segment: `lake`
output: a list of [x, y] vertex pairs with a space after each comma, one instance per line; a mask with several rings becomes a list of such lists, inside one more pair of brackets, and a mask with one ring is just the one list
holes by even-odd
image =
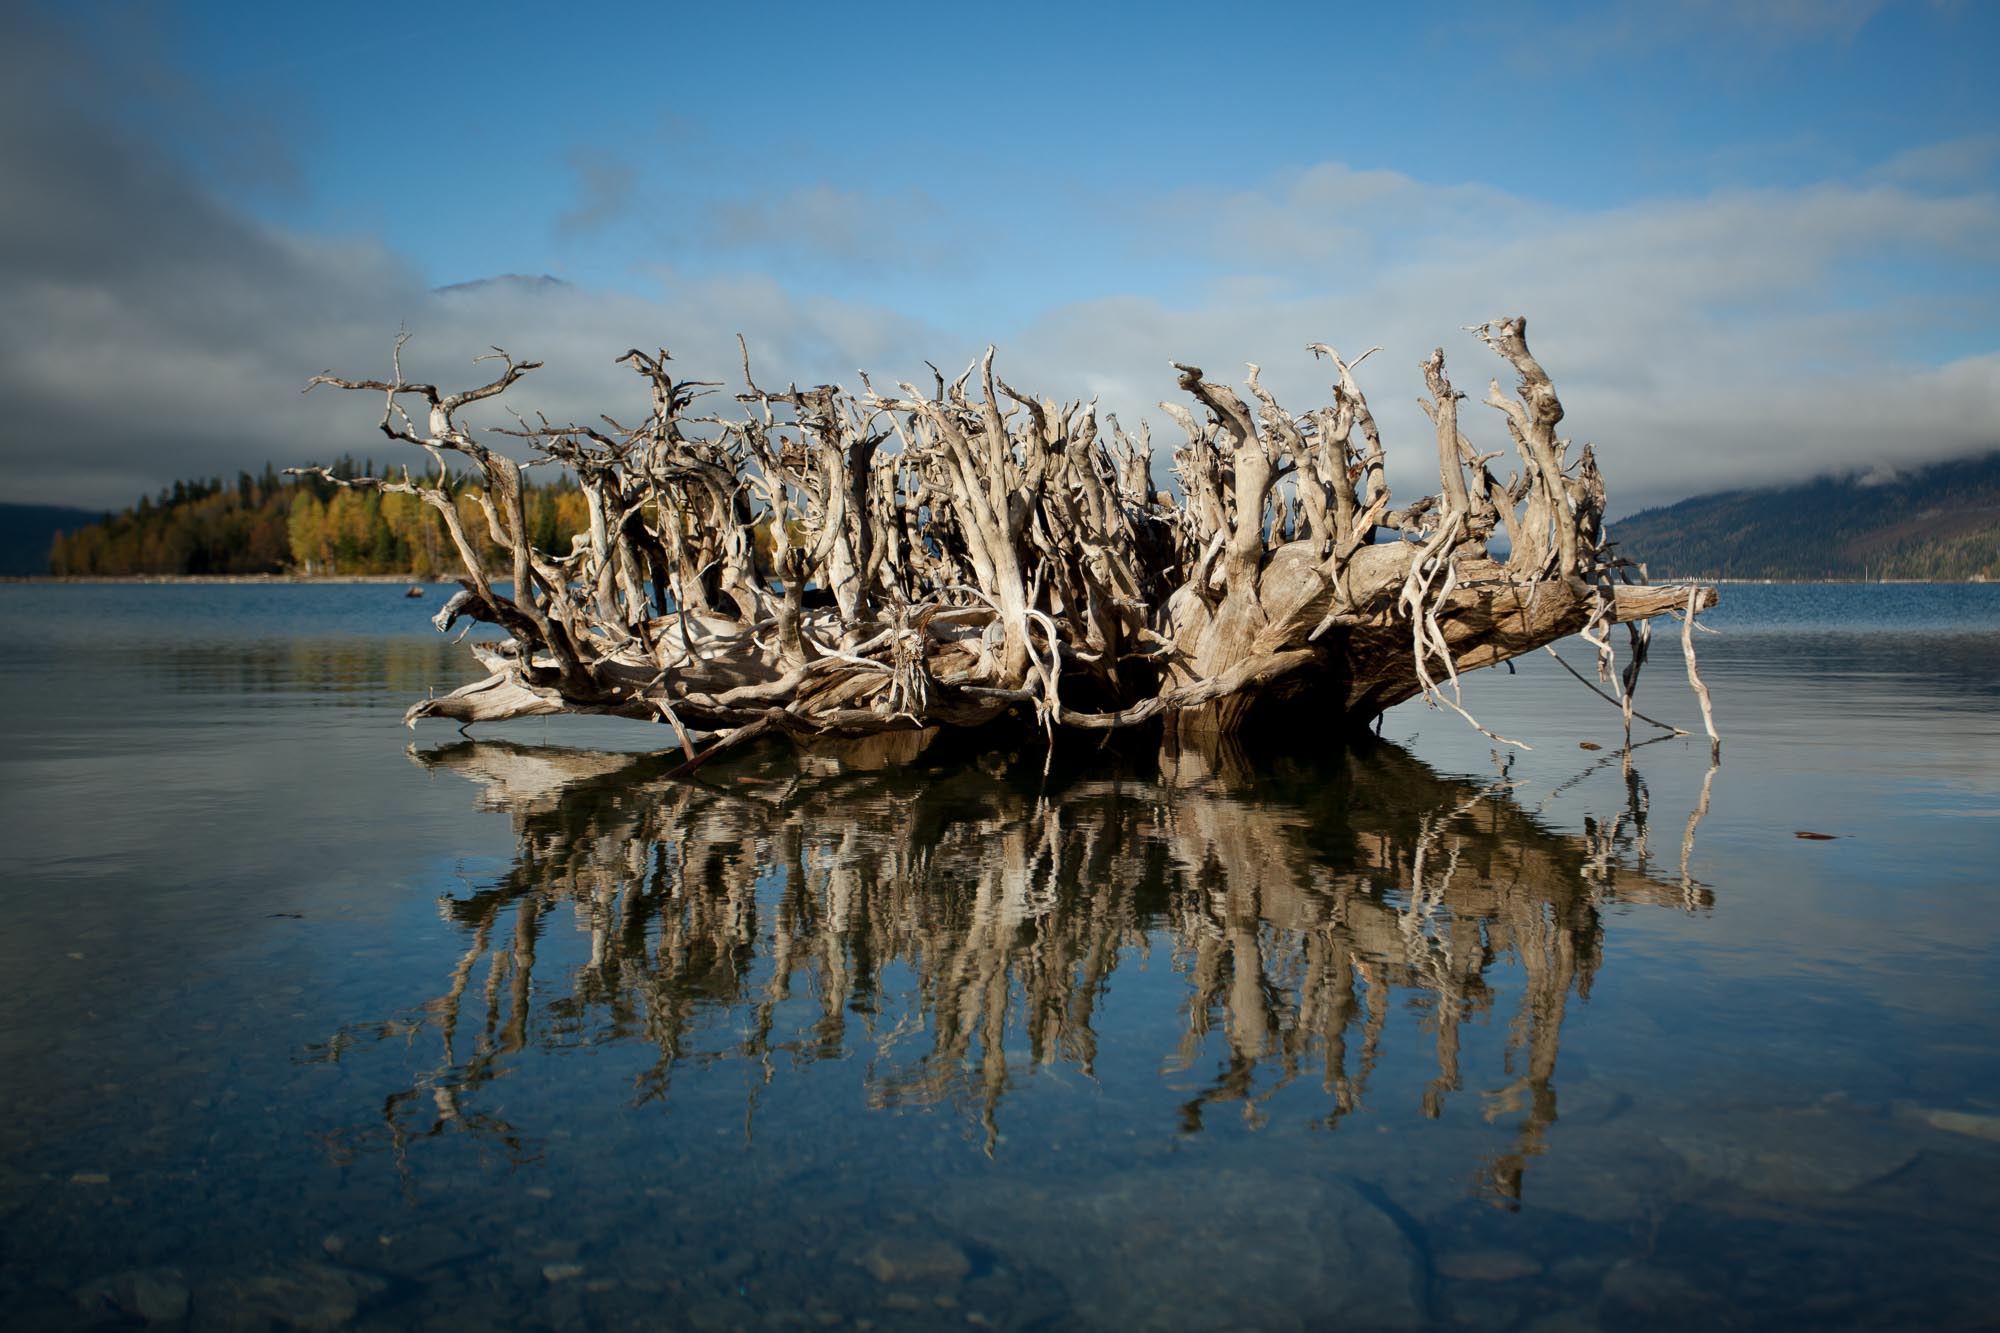
[[880, 768], [764, 751], [675, 783], [659, 729], [590, 718], [405, 732], [402, 708], [477, 671], [395, 586], [3, 586], [0, 963], [0, 1322], [10, 1326], [858, 1328], [1991, 1328], [2000, 1299], [2000, 586], [1727, 586], [1699, 645], [1724, 744], [1713, 769], [1673, 636], [1663, 632], [1636, 697], [1641, 711], [1696, 732], [1621, 751], [1618, 713], [1542, 657], [1465, 678], [1466, 706], [1524, 753], [1415, 703], [1390, 712], [1377, 745], [1218, 761], [1176, 774], [1069, 737], [1045, 780], [1040, 753], [987, 753]]

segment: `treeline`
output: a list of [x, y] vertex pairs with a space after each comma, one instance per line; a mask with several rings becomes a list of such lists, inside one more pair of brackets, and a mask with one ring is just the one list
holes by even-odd
[[[457, 569], [458, 561], [440, 514], [412, 496], [344, 488], [319, 477], [283, 477], [268, 463], [259, 475], [241, 472], [232, 486], [218, 478], [180, 482], [88, 527], [56, 536], [49, 549], [50, 572], [58, 576], [299, 574], [308, 576], [393, 575], [427, 577]], [[572, 479], [562, 476], [526, 487], [524, 499], [535, 546], [549, 551], [567, 551], [571, 536], [589, 528], [587, 503]], [[463, 526], [469, 535], [485, 544], [487, 526], [476, 483], [465, 479], [452, 488]], [[329, 469], [339, 479], [373, 475], [373, 464], [343, 457]]]

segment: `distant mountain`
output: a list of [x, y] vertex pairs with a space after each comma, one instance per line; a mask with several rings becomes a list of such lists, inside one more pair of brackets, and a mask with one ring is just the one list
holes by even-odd
[[58, 532], [73, 531], [101, 521], [103, 513], [65, 507], [0, 503], [0, 576], [48, 575], [51, 543]]
[[1623, 555], [1648, 565], [1652, 577], [1968, 579], [1978, 577], [2000, 579], [2000, 451], [1981, 458], [1937, 464], [1885, 480], [1873, 477], [1831, 477], [1789, 487], [1716, 493], [1635, 514], [1610, 526]]
[[531, 293], [543, 293], [569, 288], [572, 284], [548, 274], [536, 275], [514, 274], [510, 273], [440, 286], [434, 289], [438, 293], [465, 293], [488, 290], [504, 290]]

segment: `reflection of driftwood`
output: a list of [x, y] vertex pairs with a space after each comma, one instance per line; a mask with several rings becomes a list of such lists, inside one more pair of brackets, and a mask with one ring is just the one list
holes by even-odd
[[[631, 767], [633, 755], [549, 747], [495, 746], [463, 752], [450, 767], [461, 775], [472, 780], [479, 791], [476, 808], [522, 816], [547, 813], [558, 809], [564, 792], [582, 782], [621, 772]], [[422, 756], [413, 745], [409, 752], [421, 760]]]
[[[1161, 404], [1188, 436], [1172, 456], [1178, 489], [1156, 486], [1149, 431], [1100, 430], [1094, 403], [1061, 405], [1017, 392], [997, 375], [992, 351], [953, 382], [918, 388], [759, 387], [745, 352], [734, 412], [703, 416], [693, 409], [716, 386], [674, 378], [666, 352], [623, 356], [650, 389], [651, 410], [638, 425], [525, 423], [511, 434], [577, 478], [590, 524], [566, 552], [535, 547], [523, 500], [521, 465], [483, 440], [464, 415], [538, 367], [496, 352], [497, 378], [457, 394], [402, 377], [399, 340], [391, 379], [311, 381], [380, 396], [382, 432], [429, 455], [436, 476], [326, 480], [414, 495], [437, 511], [465, 567], [462, 589], [437, 616], [442, 629], [465, 617], [504, 628], [506, 641], [473, 645], [488, 678], [413, 706], [407, 716], [469, 722], [570, 712], [613, 714], [671, 725], [686, 748], [692, 731], [805, 738], [982, 725], [1010, 716], [1046, 732], [1156, 726], [1169, 736], [1238, 732], [1260, 713], [1289, 727], [1357, 730], [1394, 703], [1421, 695], [1463, 713], [1457, 677], [1579, 632], [1592, 641], [1627, 710], [1644, 634], [1622, 678], [1610, 672], [1610, 627], [1714, 602], [1710, 588], [1647, 588], [1604, 540], [1605, 487], [1593, 453], [1556, 434], [1565, 412], [1517, 317], [1474, 330], [1516, 375], [1514, 393], [1488, 386], [1519, 466], [1503, 484], [1465, 434], [1441, 348], [1420, 364], [1438, 448], [1439, 493], [1392, 509], [1381, 439], [1350, 362], [1317, 343], [1333, 374], [1331, 405], [1297, 416], [1281, 408], [1251, 365], [1243, 395], [1194, 366], [1174, 365], [1187, 406]], [[476, 470], [478, 489], [456, 489], [447, 462]]]
[[[512, 811], [520, 843], [513, 868], [495, 883], [442, 905], [471, 938], [446, 992], [423, 1012], [446, 1046], [431, 1086], [441, 1125], [465, 1113], [464, 1090], [497, 1072], [511, 1052], [560, 1032], [611, 1030], [659, 1049], [646, 1091], [663, 1096], [677, 1060], [699, 1048], [704, 1016], [734, 1009], [727, 1052], [765, 1064], [873, 1048], [869, 1092], [876, 1105], [947, 1100], [976, 1107], [991, 1137], [1016, 1063], [1070, 1064], [1089, 1074], [1097, 1053], [1092, 1011], [1126, 953], [1165, 938], [1187, 982], [1185, 1039], [1173, 1063], [1191, 1069], [1215, 1036], [1225, 1053], [1215, 1078], [1183, 1105], [1190, 1130], [1218, 1103], [1238, 1103], [1254, 1121], [1275, 1088], [1310, 1075], [1325, 1089], [1329, 1124], [1360, 1105], [1397, 991], [1425, 1007], [1439, 1069], [1423, 1101], [1432, 1116], [1461, 1084], [1459, 1031], [1497, 1003], [1486, 972], [1504, 954], [1524, 972], [1507, 1058], [1512, 1081], [1486, 1096], [1488, 1117], [1519, 1116], [1518, 1146], [1489, 1169], [1494, 1188], [1512, 1197], [1556, 1110], [1552, 1080], [1567, 997], [1586, 991], [1600, 959], [1601, 905], [1611, 899], [1679, 907], [1706, 904], [1706, 891], [1653, 879], [1642, 864], [1643, 812], [1576, 838], [1551, 834], [1510, 799], [1505, 785], [1444, 780], [1402, 750], [1383, 744], [1310, 764], [1277, 763], [1251, 787], [1221, 780], [1174, 787], [1112, 770], [1081, 774], [1047, 792], [1025, 789], [979, 764], [815, 775], [750, 757], [688, 782], [668, 778], [679, 756], [602, 755], [493, 743], [457, 743], [415, 757], [477, 783], [482, 805]], [[559, 912], [589, 934], [588, 960], [539, 1020], [528, 1009], [538, 943]], [[889, 963], [908, 969], [905, 993], [886, 989]], [[787, 1002], [807, 998], [816, 1017], [801, 1026]], [[557, 796], [545, 780], [559, 770], [576, 776]], [[906, 1012], [903, 1028], [858, 1016]]]

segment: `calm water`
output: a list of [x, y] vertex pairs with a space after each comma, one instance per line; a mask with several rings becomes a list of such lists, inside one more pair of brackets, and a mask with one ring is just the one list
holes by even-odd
[[[1375, 748], [1177, 774], [1131, 760], [1061, 766], [1045, 784], [1036, 753], [868, 772], [823, 757], [755, 756], [693, 785], [667, 782], [653, 729], [580, 720], [410, 734], [398, 722], [408, 700], [472, 674], [397, 587], [48, 587], [0, 586], [0, 833], [0, 1322], [10, 1325], [736, 1327], [1992, 1327], [2000, 1313], [2000, 587], [1730, 587], [1700, 647], [1726, 745], [1670, 738], [1619, 760], [1617, 714], [1543, 659], [1467, 678], [1467, 703], [1484, 723], [1536, 748], [1504, 753], [1446, 713], [1397, 709]], [[1696, 726], [1675, 643], [1662, 639], [1638, 695], [1642, 712]]]

